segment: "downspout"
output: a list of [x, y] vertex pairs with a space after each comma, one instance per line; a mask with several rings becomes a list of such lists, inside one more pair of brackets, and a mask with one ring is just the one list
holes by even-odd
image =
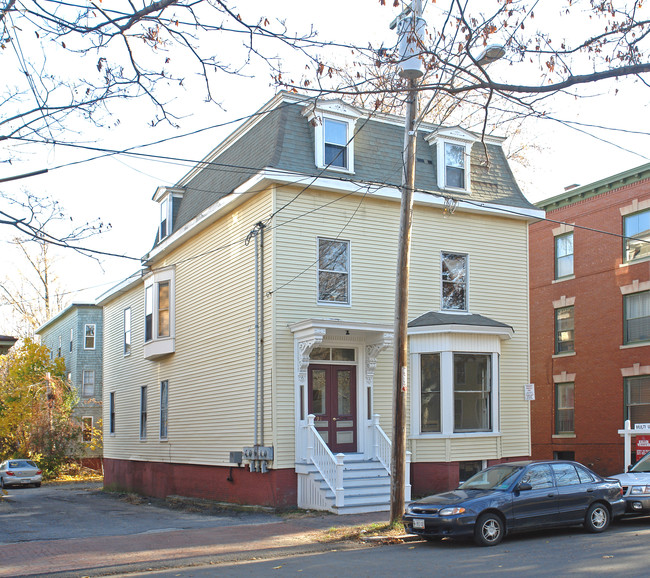
[[259, 332], [260, 336], [258, 342], [260, 345], [260, 363], [259, 386], [260, 398], [259, 402], [260, 416], [260, 443], [264, 446], [264, 229], [265, 225], [261, 221], [258, 225], [260, 230], [260, 286], [259, 290], [260, 300], [259, 306], [260, 310], [259, 326], [260, 326]]
[[255, 269], [254, 277], [255, 291], [254, 299], [255, 331], [255, 365], [254, 388], [254, 447], [258, 447], [258, 403], [259, 373], [259, 242], [257, 232], [254, 231], [255, 239], [254, 265]]

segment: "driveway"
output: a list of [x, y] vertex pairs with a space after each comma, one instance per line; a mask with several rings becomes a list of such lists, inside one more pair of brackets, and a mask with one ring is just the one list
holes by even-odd
[[69, 483], [65, 484], [45, 484], [39, 488], [9, 488], [5, 497], [0, 499], [0, 517], [4, 526], [0, 536], [0, 545], [37, 540], [51, 540], [165, 532], [179, 530], [277, 522], [281, 519], [274, 514], [256, 511], [250, 512], [239, 512], [204, 506], [202, 502], [176, 502], [177, 508], [166, 506], [164, 501], [143, 499], [137, 496], [103, 492], [101, 483]]

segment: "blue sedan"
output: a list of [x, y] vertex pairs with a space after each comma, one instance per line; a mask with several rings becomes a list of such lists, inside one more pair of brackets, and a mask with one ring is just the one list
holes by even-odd
[[587, 531], [597, 533], [605, 530], [612, 519], [622, 516], [625, 511], [625, 504], [620, 483], [616, 480], [605, 479], [580, 464], [569, 461], [522, 461], [496, 465], [477, 473], [456, 490], [430, 496], [407, 505], [403, 520], [406, 531], [430, 540], [446, 537], [473, 537], [476, 543], [483, 546], [492, 546], [500, 543], [506, 533], [535, 530], [560, 526], [584, 525]]

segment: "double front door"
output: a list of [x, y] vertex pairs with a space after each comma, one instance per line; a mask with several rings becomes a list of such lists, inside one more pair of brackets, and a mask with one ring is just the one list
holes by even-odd
[[315, 416], [315, 427], [325, 442], [333, 453], [357, 452], [356, 401], [356, 366], [343, 365], [309, 364], [309, 371], [308, 412]]

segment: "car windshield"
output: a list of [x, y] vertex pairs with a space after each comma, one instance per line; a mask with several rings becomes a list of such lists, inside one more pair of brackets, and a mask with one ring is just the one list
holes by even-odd
[[471, 489], [494, 490], [504, 490], [508, 488], [516, 476], [521, 470], [521, 466], [516, 466], [503, 464], [486, 469], [474, 475], [461, 486], [463, 490]]
[[14, 460], [9, 462], [8, 467], [12, 468], [36, 467], [35, 463], [29, 460]]
[[646, 454], [643, 458], [632, 467], [630, 471], [634, 472], [638, 472], [645, 473], [650, 472], [650, 454]]

